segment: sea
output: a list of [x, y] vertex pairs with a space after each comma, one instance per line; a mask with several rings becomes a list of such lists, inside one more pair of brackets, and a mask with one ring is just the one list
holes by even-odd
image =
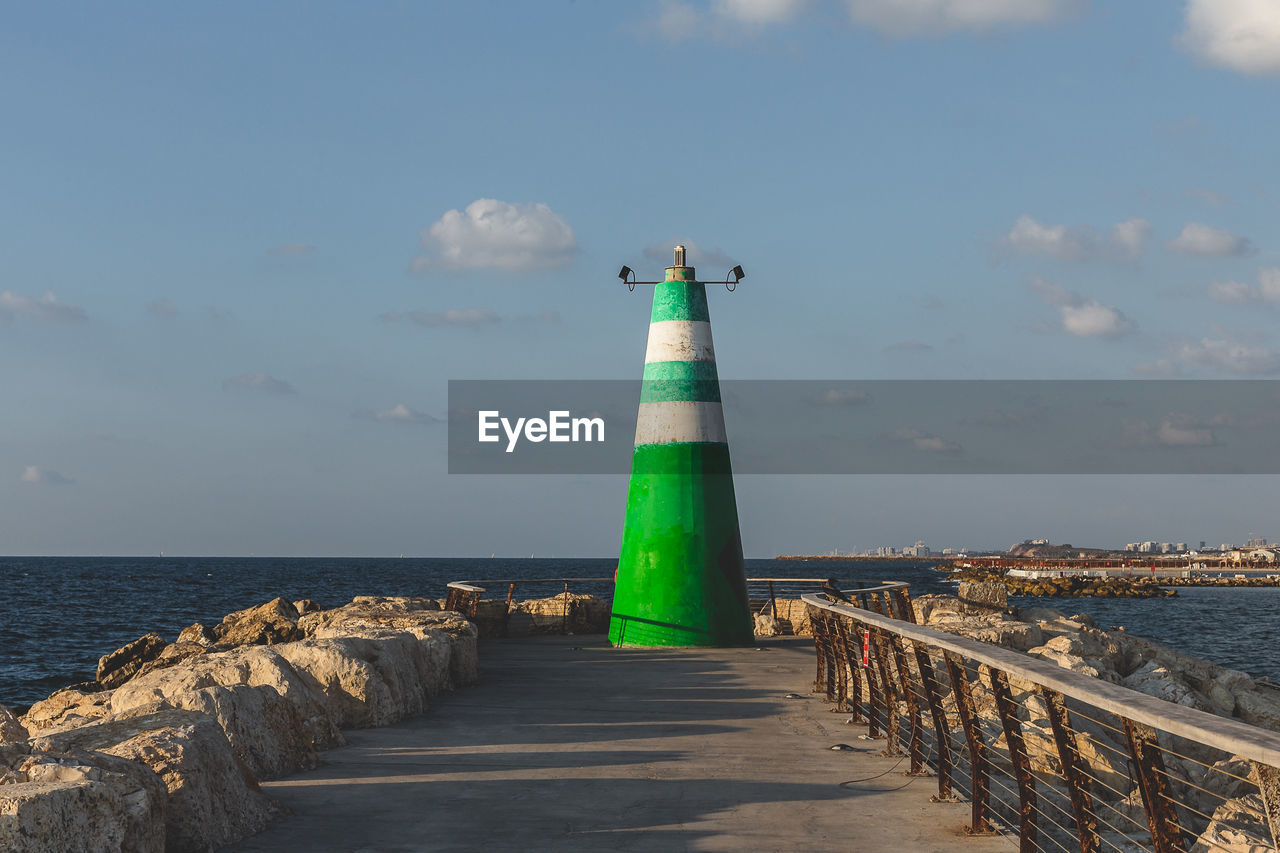
[[[213, 626], [226, 614], [282, 596], [292, 601], [308, 597], [324, 606], [338, 606], [359, 595], [444, 597], [447, 582], [458, 580], [519, 580], [517, 598], [544, 597], [563, 591], [563, 582], [530, 582], [548, 578], [612, 578], [617, 559], [495, 558], [420, 558], [0, 557], [0, 704], [20, 711], [61, 687], [94, 679], [98, 658], [153, 630], [172, 642], [180, 630], [196, 621]], [[1059, 599], [1014, 597], [1013, 605], [1055, 607], [1069, 615], [1088, 611], [1103, 629], [1121, 625], [1128, 631], [1224, 666], [1280, 681], [1280, 588], [1180, 588], [1177, 597], [1156, 599]], [[955, 591], [954, 582], [929, 561], [820, 561], [747, 559], [747, 577], [783, 579], [833, 577], [849, 587], [888, 580], [908, 581], [913, 595]], [[608, 595], [612, 585], [574, 582], [572, 591]], [[779, 596], [814, 589], [780, 582], [774, 585]], [[489, 595], [505, 598], [506, 586], [495, 586]], [[752, 597], [763, 595], [764, 584], [751, 584]]]

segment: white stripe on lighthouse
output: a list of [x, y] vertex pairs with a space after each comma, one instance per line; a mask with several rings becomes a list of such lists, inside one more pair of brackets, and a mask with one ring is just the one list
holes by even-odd
[[673, 361], [715, 361], [710, 322], [704, 321], [668, 320], [651, 323], [645, 359], [645, 363]]
[[678, 443], [727, 443], [721, 402], [666, 401], [653, 403], [641, 403], [639, 407], [635, 445]]

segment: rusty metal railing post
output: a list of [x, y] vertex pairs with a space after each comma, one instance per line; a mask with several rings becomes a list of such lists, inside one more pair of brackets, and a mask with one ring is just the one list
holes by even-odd
[[934, 729], [937, 748], [937, 763], [938, 793], [933, 799], [938, 802], [949, 801], [954, 799], [951, 789], [951, 775], [950, 732], [945, 713], [939, 696], [931, 657], [926, 647], [919, 643], [911, 642], [921, 680], [922, 690], [929, 708]]
[[842, 638], [845, 652], [844, 661], [848, 675], [848, 685], [849, 709], [851, 713], [850, 723], [862, 723], [862, 690], [861, 665], [861, 638], [857, 629], [857, 623], [851, 618], [842, 622], [844, 633]]
[[900, 743], [898, 695], [896, 686], [891, 675], [885, 646], [889, 641], [880, 630], [872, 629], [870, 635], [871, 659], [875, 666], [882, 686], [882, 697], [886, 714], [885, 726], [886, 746], [881, 755], [888, 756], [901, 755]]
[[898, 675], [903, 688], [909, 716], [909, 739], [908, 752], [910, 759], [910, 767], [905, 776], [931, 776], [924, 768], [923, 755], [924, 751], [922, 718], [916, 694], [913, 688], [910, 671], [903, 640], [895, 635], [889, 638], [892, 645], [892, 651]]
[[1130, 753], [1137, 771], [1139, 787], [1152, 839], [1153, 849], [1158, 853], [1185, 853], [1186, 848], [1171, 792], [1155, 730], [1149, 727], [1121, 717]]
[[949, 652], [944, 652], [944, 658], [946, 662], [958, 713], [967, 743], [970, 760], [971, 794], [971, 824], [965, 831], [970, 834], [986, 834], [991, 832], [989, 797], [989, 778], [990, 768], [984, 739], [979, 727], [964, 665], [963, 660]]
[[[849, 619], [838, 615], [835, 620], [836, 626], [836, 634], [838, 698], [836, 709], [843, 712], [849, 710], [849, 703], [851, 692], [850, 683], [853, 677], [850, 656], [850, 642]], [[858, 714], [855, 709], [854, 716]]]
[[903, 588], [895, 588], [886, 592], [892, 599], [898, 614], [898, 618], [916, 625], [917, 622], [908, 592]]
[[1037, 796], [1021, 726], [1010, 692], [1007, 675], [1003, 671], [987, 665], [985, 668], [1005, 737], [1008, 751], [1014, 769], [1019, 795], [1020, 826], [1019, 831], [1019, 848], [1022, 853], [1031, 853], [1038, 850], [1037, 839]]
[[819, 692], [822, 688], [825, 676], [826, 659], [823, 638], [825, 630], [825, 613], [819, 609], [809, 606], [808, 610], [810, 629], [814, 642], [815, 649], [816, 665], [815, 679], [812, 692]]
[[1255, 779], [1259, 789], [1266, 813], [1271, 834], [1272, 845], [1280, 848], [1280, 769], [1257, 762], [1252, 762]]
[[1076, 822], [1081, 853], [1099, 853], [1100, 843], [1089, 785], [1087, 769], [1078, 749], [1075, 733], [1070, 727], [1067, 709], [1062, 695], [1040, 684], [1038, 692], [1044, 703], [1058, 752], [1064, 779], [1067, 784], [1073, 815]]

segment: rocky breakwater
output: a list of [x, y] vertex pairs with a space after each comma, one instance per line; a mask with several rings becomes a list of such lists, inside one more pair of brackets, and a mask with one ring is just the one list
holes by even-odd
[[229, 615], [216, 626], [191, 625], [170, 644], [153, 632], [101, 658], [95, 681], [58, 691], [17, 717], [0, 706], [0, 850], [12, 853], [43, 851], [110, 853], [205, 853], [261, 830], [276, 810], [257, 783], [318, 765], [317, 753], [343, 744], [342, 728], [386, 725], [425, 711], [434, 696], [477, 680], [476, 626], [458, 614], [444, 611], [435, 599], [358, 597], [345, 606], [325, 610], [310, 602], [279, 599]]
[[[998, 584], [960, 584], [960, 596], [924, 595], [912, 602], [918, 622], [932, 628], [1017, 650], [1086, 676], [1105, 680], [1170, 702], [1280, 732], [1280, 694], [1242, 673], [1126, 633], [1123, 629], [1102, 630], [1087, 613], [1069, 615], [1051, 608], [1004, 609], [1004, 588]], [[1184, 826], [1196, 839], [1191, 851], [1252, 851], [1260, 849], [1250, 837], [1269, 838], [1268, 821], [1249, 760], [1162, 732], [1158, 736], [1175, 797], [1186, 807], [1178, 810]], [[1106, 721], [1109, 715], [1079, 706], [1069, 701], [1082, 755], [1097, 783], [1092, 785], [1093, 796], [1133, 820], [1131, 836], [1140, 837], [1146, 822], [1141, 797], [1128, 765], [1127, 746], [1117, 720]], [[1019, 713], [1040, 797], [1070, 813], [1070, 799], [1062, 781], [1056, 745], [1042, 699], [1033, 684], [1011, 677], [1010, 685]], [[972, 685], [977, 711], [994, 734], [1001, 731], [993, 697], [983, 683]], [[1136, 849], [1119, 834], [1102, 827], [1106, 849]], [[1054, 839], [1070, 848], [1074, 839], [1052, 826], [1042, 826], [1042, 833], [1062, 835]], [[952, 725], [959, 731], [959, 718], [953, 703], [946, 709]], [[1101, 722], [1074, 713], [1077, 706]], [[992, 744], [1003, 747], [1003, 734], [997, 734]], [[1004, 817], [1016, 826], [1016, 813]]]

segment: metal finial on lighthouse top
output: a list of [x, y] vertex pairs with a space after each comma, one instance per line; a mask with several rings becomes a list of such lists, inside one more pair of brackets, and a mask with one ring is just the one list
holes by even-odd
[[676, 245], [674, 248], [674, 266], [679, 267], [685, 266], [686, 254], [685, 245]]

